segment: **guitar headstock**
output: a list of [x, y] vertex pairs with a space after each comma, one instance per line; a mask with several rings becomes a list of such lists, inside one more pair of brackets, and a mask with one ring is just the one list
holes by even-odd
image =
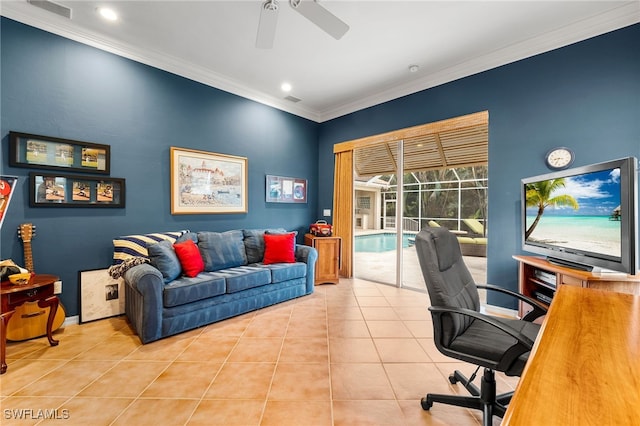
[[30, 223], [23, 223], [25, 224], [21, 224], [18, 228], [18, 235], [24, 243], [25, 242], [30, 242], [33, 236], [34, 237], [35, 236], [35, 232], [36, 226]]

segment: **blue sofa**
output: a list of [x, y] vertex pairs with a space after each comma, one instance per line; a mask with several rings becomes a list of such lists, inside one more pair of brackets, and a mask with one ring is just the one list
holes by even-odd
[[[264, 232], [275, 234], [287, 232], [281, 229], [253, 229], [222, 232], [183, 232], [120, 237], [114, 241], [115, 250], [114, 259], [120, 256], [120, 261], [132, 256], [127, 255], [123, 258], [123, 251], [128, 251], [132, 245], [137, 245], [141, 253], [133, 253], [137, 260], [121, 271], [125, 281], [125, 312], [132, 326], [144, 344], [172, 335], [298, 297], [310, 294], [314, 291], [314, 279], [317, 251], [312, 247], [294, 244], [295, 262], [263, 264], [265, 252]], [[195, 242], [202, 256], [205, 270], [193, 277], [188, 277], [176, 270], [172, 252], [173, 242], [178, 243], [189, 239]]]

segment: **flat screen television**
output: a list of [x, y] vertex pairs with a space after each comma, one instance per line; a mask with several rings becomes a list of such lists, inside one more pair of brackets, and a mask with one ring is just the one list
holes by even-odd
[[638, 163], [636, 158], [629, 157], [522, 179], [521, 196], [522, 250], [545, 255], [550, 262], [584, 270], [617, 271], [635, 275], [638, 271]]

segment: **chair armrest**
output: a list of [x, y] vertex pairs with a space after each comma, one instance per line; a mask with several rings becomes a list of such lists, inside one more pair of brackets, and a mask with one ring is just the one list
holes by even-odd
[[[472, 310], [463, 308], [447, 307], [431, 306], [428, 310], [439, 316], [445, 313], [454, 313], [469, 316], [486, 323], [498, 329], [508, 335], [516, 339], [516, 343], [507, 349], [493, 368], [499, 371], [505, 371], [523, 354], [531, 351], [535, 342], [525, 335], [510, 327], [495, 320], [491, 317]], [[447, 347], [446, 350], [453, 351]]]
[[430, 311], [440, 315], [443, 313], [455, 313], [472, 317], [489, 324], [497, 328], [515, 339], [530, 350], [535, 342], [525, 335], [510, 327], [493, 319], [492, 317], [472, 310], [463, 308], [447, 307], [432, 306], [428, 308]]
[[531, 322], [537, 318], [546, 314], [548, 310], [548, 308], [537, 301], [520, 293], [497, 286], [489, 284], [484, 285], [477, 285], [476, 288], [481, 289], [492, 290], [506, 294], [518, 299], [530, 305], [534, 309], [526, 315], [522, 319], [526, 321]]

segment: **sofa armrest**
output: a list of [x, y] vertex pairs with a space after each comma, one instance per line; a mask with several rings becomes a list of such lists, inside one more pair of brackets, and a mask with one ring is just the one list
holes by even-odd
[[149, 264], [141, 264], [133, 267], [126, 271], [124, 275], [126, 288], [125, 305], [125, 311], [129, 320], [132, 324], [143, 343], [159, 339], [161, 337], [164, 281], [161, 272]]
[[316, 249], [310, 246], [297, 244], [295, 252], [296, 261], [303, 262], [307, 264], [306, 285], [306, 291], [308, 295], [314, 291], [315, 279], [315, 265], [318, 258], [318, 254]]

